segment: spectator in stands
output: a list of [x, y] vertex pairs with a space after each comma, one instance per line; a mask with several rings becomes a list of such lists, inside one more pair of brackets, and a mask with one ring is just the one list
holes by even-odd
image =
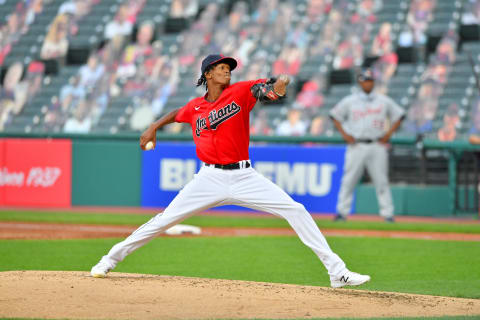
[[473, 134], [480, 135], [480, 98], [477, 97], [473, 102], [471, 108], [471, 112], [472, 126], [469, 131], [470, 134]]
[[[248, 28], [249, 34], [257, 36], [262, 35], [259, 39], [259, 43], [262, 47], [267, 48], [280, 45], [279, 44], [277, 39], [285, 39], [292, 26], [292, 18], [294, 14], [295, 10], [294, 6], [289, 2], [283, 2], [279, 4], [279, 7], [275, 8], [275, 12], [271, 14], [275, 14], [276, 18], [272, 21], [268, 19], [257, 25], [250, 24]], [[269, 1], [269, 3], [275, 2], [277, 1]]]
[[256, 11], [252, 15], [252, 22], [262, 29], [258, 31], [265, 31], [263, 30], [268, 24], [273, 24], [277, 18], [279, 5], [278, 0], [260, 0], [257, 7]]
[[314, 117], [310, 125], [309, 132], [310, 135], [317, 136], [325, 135], [327, 132], [327, 128], [330, 122], [325, 116], [320, 115], [315, 117]]
[[263, 51], [257, 51], [252, 58], [252, 63], [249, 64], [247, 68], [249, 68], [245, 71], [245, 75], [243, 78], [246, 80], [253, 80], [261, 78], [266, 78], [269, 73], [268, 69], [269, 65], [267, 58], [267, 53]]
[[448, 108], [444, 115], [443, 120], [443, 126], [438, 130], [437, 134], [437, 138], [441, 141], [454, 141], [457, 135], [456, 128], [459, 124], [460, 120], [456, 103], [452, 103]]
[[148, 76], [146, 68], [144, 64], [138, 64], [134, 75], [128, 79], [123, 87], [122, 92], [123, 95], [129, 97], [139, 96], [143, 96], [148, 89]]
[[300, 92], [296, 97], [295, 102], [295, 106], [299, 108], [309, 110], [310, 114], [315, 112], [318, 108], [322, 107], [324, 101], [324, 97], [322, 93], [325, 87], [325, 80], [323, 76], [319, 74], [317, 74], [308, 81], [304, 83]]
[[470, 128], [469, 133], [470, 134], [469, 139], [470, 143], [475, 144], [480, 144], [480, 99], [477, 99], [475, 103], [476, 106], [474, 107], [472, 119], [473, 119], [472, 123], [472, 127]]
[[105, 70], [105, 66], [100, 62], [99, 63], [99, 58], [96, 54], [92, 54], [88, 59], [87, 64], [82, 66], [79, 70], [80, 80], [79, 85], [87, 90], [89, 90], [95, 86], [98, 81], [104, 74]]
[[43, 8], [44, 2], [50, 2], [52, 1], [36, 0], [32, 0], [30, 1], [26, 1], [25, 4], [26, 5], [25, 12], [25, 24], [27, 25], [31, 25], [35, 20], [36, 16], [42, 12]]
[[65, 14], [69, 16], [69, 22], [68, 35], [75, 35], [78, 33], [79, 25], [80, 21], [90, 12], [93, 5], [99, 3], [99, 0], [70, 0], [65, 2], [61, 5], [57, 14], [61, 15]]
[[63, 14], [57, 16], [54, 20], [44, 41], [40, 54], [41, 58], [46, 60], [50, 59], [54, 59], [61, 58], [65, 57], [68, 49], [68, 38], [67, 40], [68, 32], [67, 30], [69, 21], [67, 15]]
[[128, 20], [129, 11], [128, 10], [128, 6], [124, 4], [125, 5], [121, 5], [114, 20], [110, 21], [105, 28], [104, 37], [109, 40], [117, 36], [128, 37], [132, 32], [133, 26], [132, 22]]
[[411, 29], [413, 38], [413, 43], [417, 45], [424, 45], [427, 39], [426, 32], [429, 23], [433, 18], [432, 12], [436, 4], [436, 0], [412, 0], [409, 12], [407, 16], [407, 22]]
[[104, 75], [97, 83], [96, 85], [90, 93], [88, 97], [91, 104], [90, 118], [92, 119], [92, 124], [96, 124], [107, 108], [111, 96], [110, 91], [110, 78], [108, 75]]
[[218, 25], [227, 30], [231, 33], [239, 33], [243, 24], [248, 20], [248, 5], [243, 1], [239, 1], [234, 3], [232, 10], [227, 18], [224, 22]]
[[392, 44], [385, 46], [384, 50], [385, 50], [384, 54], [377, 60], [375, 62], [372, 67], [374, 73], [377, 80], [376, 86], [378, 91], [384, 94], [386, 94], [388, 90], [388, 86], [391, 79], [395, 73], [398, 63], [398, 55], [392, 50], [391, 45]]
[[289, 109], [287, 116], [287, 119], [280, 123], [276, 130], [276, 135], [287, 136], [304, 136], [307, 131], [307, 124], [301, 120], [301, 111], [297, 109]]
[[307, 18], [308, 23], [313, 23], [323, 21], [330, 11], [332, 7], [332, 0], [311, 0], [308, 2], [307, 13]]
[[30, 102], [42, 88], [43, 78], [44, 76], [45, 66], [42, 62], [38, 61], [34, 61], [29, 64], [25, 78], [20, 88], [23, 88], [25, 96], [25, 102]]
[[334, 53], [339, 37], [337, 33], [336, 33], [332, 24], [327, 23], [318, 37], [314, 39], [308, 50], [310, 58], [315, 59], [319, 58], [319, 57], [323, 59], [324, 57]]
[[19, 13], [15, 12], [8, 16], [7, 24], [2, 28], [4, 30], [2, 30], [4, 35], [7, 39], [7, 43], [15, 43], [20, 38], [22, 31], [22, 23], [21, 18]]
[[257, 46], [257, 39], [253, 36], [241, 36], [238, 40], [237, 48], [232, 55], [235, 56], [238, 64], [237, 66], [238, 70], [237, 72], [242, 72], [245, 65], [249, 65], [251, 55]]
[[377, 35], [376, 35], [372, 44], [371, 53], [372, 56], [380, 56], [384, 55], [387, 51], [388, 49], [391, 53], [392, 44], [391, 25], [391, 24], [387, 22], [386, 22], [381, 25], [381, 26], [379, 31]]
[[464, 4], [464, 7], [461, 19], [463, 25], [476, 25], [480, 24], [480, 1], [478, 0], [469, 0], [468, 3]]
[[413, 31], [411, 27], [407, 24], [403, 26], [402, 30], [399, 35], [398, 42], [398, 46], [401, 47], [412, 47], [414, 43], [413, 35]]
[[74, 100], [78, 100], [84, 98], [86, 95], [86, 91], [84, 87], [80, 85], [80, 75], [76, 74], [78, 75], [73, 76], [70, 78], [68, 83], [61, 87], [59, 99], [63, 101], [67, 96], [71, 96]]
[[302, 51], [298, 48], [294, 46], [286, 46], [282, 51], [278, 59], [274, 62], [273, 67], [273, 72], [272, 72], [274, 76], [282, 74], [285, 74], [293, 76], [297, 75], [301, 66], [302, 58]]
[[337, 48], [336, 55], [333, 61], [333, 65], [334, 69], [348, 69], [352, 68], [356, 66], [360, 66], [363, 61], [363, 47], [358, 36], [354, 34], [351, 34], [342, 41]]
[[307, 20], [301, 20], [296, 26], [295, 28], [288, 31], [286, 39], [286, 44], [294, 46], [303, 50], [307, 47], [309, 40], [309, 35], [307, 31], [307, 27], [308, 25], [306, 21]]
[[87, 104], [85, 100], [82, 100], [74, 111], [72, 117], [68, 118], [64, 125], [63, 130], [66, 133], [88, 133], [92, 127], [92, 123], [91, 119], [87, 116], [88, 110]]
[[412, 104], [412, 106], [408, 110], [407, 114], [407, 118], [404, 123], [402, 127], [402, 131], [417, 135], [421, 135], [426, 133], [432, 131], [432, 120], [424, 116], [423, 111], [423, 106], [421, 102], [417, 101]]
[[353, 29], [351, 31], [355, 33], [359, 38], [363, 42], [368, 42], [370, 39], [373, 27], [373, 25], [377, 20], [375, 13], [382, 7], [382, 0], [362, 0], [358, 2], [357, 9], [352, 15], [350, 19], [351, 24]]
[[154, 72], [158, 72], [158, 75], [155, 76], [151, 82], [153, 85], [153, 89], [152, 87], [154, 93], [151, 105], [152, 110], [155, 116], [158, 116], [162, 113], [164, 105], [165, 105], [169, 97], [176, 91], [179, 80], [179, 66], [178, 59], [172, 59], [167, 61], [161, 65], [161, 69]]
[[136, 43], [131, 45], [127, 46], [124, 52], [122, 60], [117, 70], [117, 76], [121, 78], [126, 78], [134, 76], [137, 71], [137, 64], [143, 62], [144, 59], [152, 53], [152, 49], [151, 42], [153, 37], [154, 29], [154, 23], [147, 21], [141, 25], [137, 34], [137, 39]]
[[19, 105], [23, 105], [23, 101], [19, 100], [18, 90], [18, 86], [22, 77], [23, 70], [23, 66], [20, 62], [16, 62], [9, 67], [6, 74], [4, 78], [3, 85], [0, 89], [0, 131], [2, 131], [6, 122], [10, 119], [12, 113], [20, 107]]
[[72, 100], [71, 97], [66, 97], [64, 101], [60, 101], [58, 97], [54, 96], [51, 100], [51, 102], [45, 114], [43, 121], [43, 126], [42, 130], [45, 132], [58, 132], [62, 129], [72, 104]]
[[253, 135], [271, 135], [273, 134], [273, 130], [270, 126], [268, 120], [268, 114], [265, 109], [259, 109], [259, 111], [255, 115], [250, 118], [252, 118], [250, 128], [250, 134]]
[[447, 65], [451, 65], [455, 62], [458, 37], [457, 33], [450, 29], [442, 39], [438, 45], [435, 54], [435, 60], [439, 63]]
[[145, 130], [149, 125], [151, 122], [155, 120], [155, 116], [149, 104], [144, 101], [141, 101], [139, 106], [134, 111], [130, 120], [130, 127], [132, 130], [139, 131]]
[[198, 1], [196, 0], [173, 0], [171, 3], [170, 11], [169, 16], [173, 18], [191, 18], [195, 16], [197, 14], [198, 10]]

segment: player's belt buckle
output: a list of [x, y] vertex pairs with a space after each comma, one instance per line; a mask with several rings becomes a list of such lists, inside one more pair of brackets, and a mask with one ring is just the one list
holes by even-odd
[[360, 139], [356, 140], [357, 142], [362, 143], [371, 143], [376, 142], [376, 140], [370, 139]]
[[218, 169], [229, 170], [233, 170], [237, 169], [248, 168], [251, 166], [250, 161], [246, 160], [241, 161], [236, 163], [226, 164], [225, 165], [219, 164], [205, 164], [206, 166], [213, 167]]

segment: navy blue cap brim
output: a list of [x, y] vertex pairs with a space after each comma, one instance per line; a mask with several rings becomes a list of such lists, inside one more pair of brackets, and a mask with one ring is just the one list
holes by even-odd
[[374, 78], [372, 77], [366, 77], [361, 75], [359, 76], [358, 77], [358, 81], [362, 81], [360, 82], [367, 81], [374, 81]]
[[230, 67], [230, 71], [233, 71], [237, 66], [237, 62], [234, 58], [230, 57], [223, 57], [219, 59], [210, 63], [208, 66], [210, 66], [215, 65], [221, 63], [225, 63], [229, 65]]

